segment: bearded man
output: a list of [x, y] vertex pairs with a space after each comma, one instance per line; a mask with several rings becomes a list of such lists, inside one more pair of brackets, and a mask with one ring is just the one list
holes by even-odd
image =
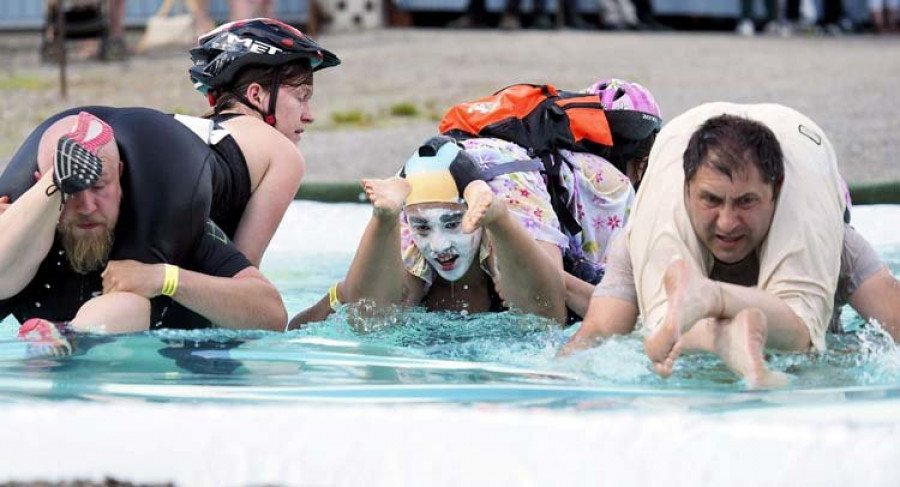
[[190, 327], [184, 314], [169, 309], [173, 301], [208, 323], [231, 328], [282, 327], [287, 315], [277, 291], [210, 221], [178, 263], [143, 263], [132, 260], [109, 261], [121, 226], [120, 215], [125, 204], [136, 205], [125, 194], [120, 180], [124, 167], [113, 129], [101, 119], [84, 111], [75, 116], [66, 116], [49, 125], [40, 138], [36, 183], [10, 204], [7, 199], [0, 201], [0, 319], [12, 313], [23, 325], [19, 336], [36, 335], [39, 339], [59, 335], [57, 328], [74, 331], [127, 332], [163, 327]]

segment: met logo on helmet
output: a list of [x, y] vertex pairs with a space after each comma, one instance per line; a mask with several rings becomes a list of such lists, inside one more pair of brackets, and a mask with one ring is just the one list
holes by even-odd
[[262, 54], [277, 54], [284, 51], [282, 49], [257, 41], [246, 39], [245, 44], [249, 51]]
[[244, 46], [249, 51], [254, 53], [274, 55], [283, 52], [283, 49], [249, 38], [243, 38], [233, 34], [229, 33], [225, 40], [225, 45], [235, 45], [239, 44]]

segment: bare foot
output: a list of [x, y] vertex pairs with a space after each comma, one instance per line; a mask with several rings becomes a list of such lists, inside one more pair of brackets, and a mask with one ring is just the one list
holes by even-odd
[[481, 227], [489, 225], [504, 215], [508, 214], [508, 210], [504, 201], [496, 198], [493, 192], [485, 181], [475, 180], [468, 184], [464, 191], [464, 198], [467, 204], [468, 208], [462, 222], [462, 228], [465, 233], [472, 233]]
[[676, 346], [680, 337], [691, 329], [699, 320], [710, 317], [720, 318], [722, 308], [719, 290], [714, 282], [704, 277], [683, 260], [677, 260], [669, 266], [664, 277], [664, 282], [668, 299], [666, 315], [661, 325], [644, 340], [646, 354], [650, 358], [657, 373], [664, 377], [670, 376], [675, 361], [680, 353], [680, 347]]
[[367, 196], [372, 203], [374, 211], [374, 215], [379, 218], [396, 218], [402, 209], [404, 203], [411, 190], [411, 187], [407, 179], [396, 177], [385, 179], [365, 179], [361, 181], [361, 185], [365, 191]]
[[787, 374], [768, 370], [763, 355], [767, 334], [767, 324], [765, 315], [759, 310], [754, 308], [749, 308], [742, 311], [729, 323], [717, 327], [715, 336], [714, 345], [717, 354], [726, 364], [728, 368], [744, 379], [750, 388], [773, 387], [784, 387], [789, 381]]

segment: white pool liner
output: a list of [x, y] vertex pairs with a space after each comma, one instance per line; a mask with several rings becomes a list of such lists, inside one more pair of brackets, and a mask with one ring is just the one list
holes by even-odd
[[289, 485], [294, 486], [594, 485], [739, 486], [900, 486], [900, 403], [894, 400], [842, 406], [767, 409], [712, 415], [664, 411], [658, 413], [527, 410], [441, 406], [224, 406], [144, 404], [90, 405], [73, 403], [4, 407], [0, 424], [6, 441], [0, 442], [0, 481], [25, 480], [101, 479], [105, 476], [136, 482], [172, 482], [185, 486]]

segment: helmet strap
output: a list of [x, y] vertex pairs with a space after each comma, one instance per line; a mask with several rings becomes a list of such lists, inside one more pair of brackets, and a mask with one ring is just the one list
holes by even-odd
[[258, 112], [266, 123], [274, 127], [276, 123], [275, 113], [278, 91], [279, 91], [281, 74], [280, 70], [276, 70], [273, 75], [272, 82], [270, 86], [269, 101], [268, 111], [264, 111], [254, 105], [241, 93], [237, 91], [232, 91], [232, 94], [244, 105]]
[[270, 88], [270, 92], [268, 114], [264, 114], [264, 121], [271, 126], [275, 127], [276, 121], [275, 115], [277, 99], [280, 86], [281, 72], [281, 68], [276, 68], [274, 72]]
[[248, 107], [256, 111], [265, 119], [266, 113], [264, 112], [249, 101], [244, 94], [237, 91], [230, 92], [237, 98], [239, 102]]

